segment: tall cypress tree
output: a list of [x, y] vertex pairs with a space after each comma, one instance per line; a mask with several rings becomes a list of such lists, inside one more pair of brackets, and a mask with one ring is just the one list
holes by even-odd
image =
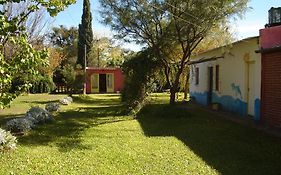
[[[84, 64], [85, 56], [85, 45], [86, 47], [86, 53], [87, 57], [85, 58], [89, 58], [88, 57], [92, 47], [93, 38], [92, 23], [92, 16], [90, 8], [90, 1], [88, 0], [84, 0], [83, 5], [83, 11], [81, 24], [79, 24], [78, 35], [78, 53], [77, 64], [80, 64], [84, 69], [85, 62]], [[88, 62], [87, 60], [86, 62]]]

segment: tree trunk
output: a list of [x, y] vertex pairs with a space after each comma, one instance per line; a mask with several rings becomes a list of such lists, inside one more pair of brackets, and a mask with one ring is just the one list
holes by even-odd
[[170, 103], [171, 105], [175, 104], [176, 98], [176, 88], [172, 87], [170, 90]]
[[184, 96], [184, 100], [187, 100], [188, 92], [189, 89], [188, 84], [190, 75], [189, 70], [187, 72], [185, 85]]

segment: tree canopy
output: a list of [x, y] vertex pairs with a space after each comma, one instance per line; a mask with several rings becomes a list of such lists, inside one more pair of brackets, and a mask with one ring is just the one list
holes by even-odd
[[210, 32], [212, 29], [224, 24], [231, 16], [243, 14], [247, 8], [247, 4], [248, 0], [214, 0], [210, 1], [206, 0], [191, 0], [187, 1], [175, 0], [150, 0], [146, 1], [140, 0], [100, 0], [102, 6], [101, 13], [104, 23], [109, 25], [116, 31], [119, 38], [123, 38], [127, 41], [134, 41], [134, 42], [146, 44], [147, 47], [151, 48], [155, 57], [159, 59], [164, 70], [167, 83], [170, 89], [170, 103], [175, 103], [175, 93], [177, 92], [181, 75], [195, 49], [206, 36], [216, 34]]

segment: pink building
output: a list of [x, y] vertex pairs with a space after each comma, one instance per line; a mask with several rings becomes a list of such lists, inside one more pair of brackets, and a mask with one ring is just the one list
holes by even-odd
[[117, 93], [121, 91], [123, 87], [124, 80], [124, 76], [121, 69], [119, 68], [97, 68], [87, 67], [86, 70], [86, 91], [88, 94], [93, 93]]

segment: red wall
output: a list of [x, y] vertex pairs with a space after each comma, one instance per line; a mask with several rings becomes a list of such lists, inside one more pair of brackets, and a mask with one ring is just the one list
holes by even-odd
[[119, 68], [93, 68], [87, 67], [86, 72], [86, 91], [87, 93], [91, 93], [91, 78], [92, 74], [96, 73], [97, 74], [102, 74], [113, 73], [114, 75], [114, 92], [121, 91], [123, 88], [124, 80], [124, 76], [121, 69]]
[[274, 26], [276, 27], [272, 27], [263, 29], [260, 30], [260, 44], [263, 49], [268, 48], [272, 48], [277, 46], [281, 46], [281, 26]]
[[262, 53], [262, 73], [261, 77], [262, 81], [261, 92], [261, 121], [272, 126], [281, 128], [281, 50], [269, 50], [281, 46], [281, 26], [276, 26], [274, 27], [267, 28], [260, 30], [260, 43], [262, 50], [261, 55]]
[[277, 52], [267, 53], [262, 54], [262, 79], [261, 110], [261, 122], [266, 123], [277, 127], [281, 127], [281, 68], [280, 70], [281, 64], [281, 51]]

